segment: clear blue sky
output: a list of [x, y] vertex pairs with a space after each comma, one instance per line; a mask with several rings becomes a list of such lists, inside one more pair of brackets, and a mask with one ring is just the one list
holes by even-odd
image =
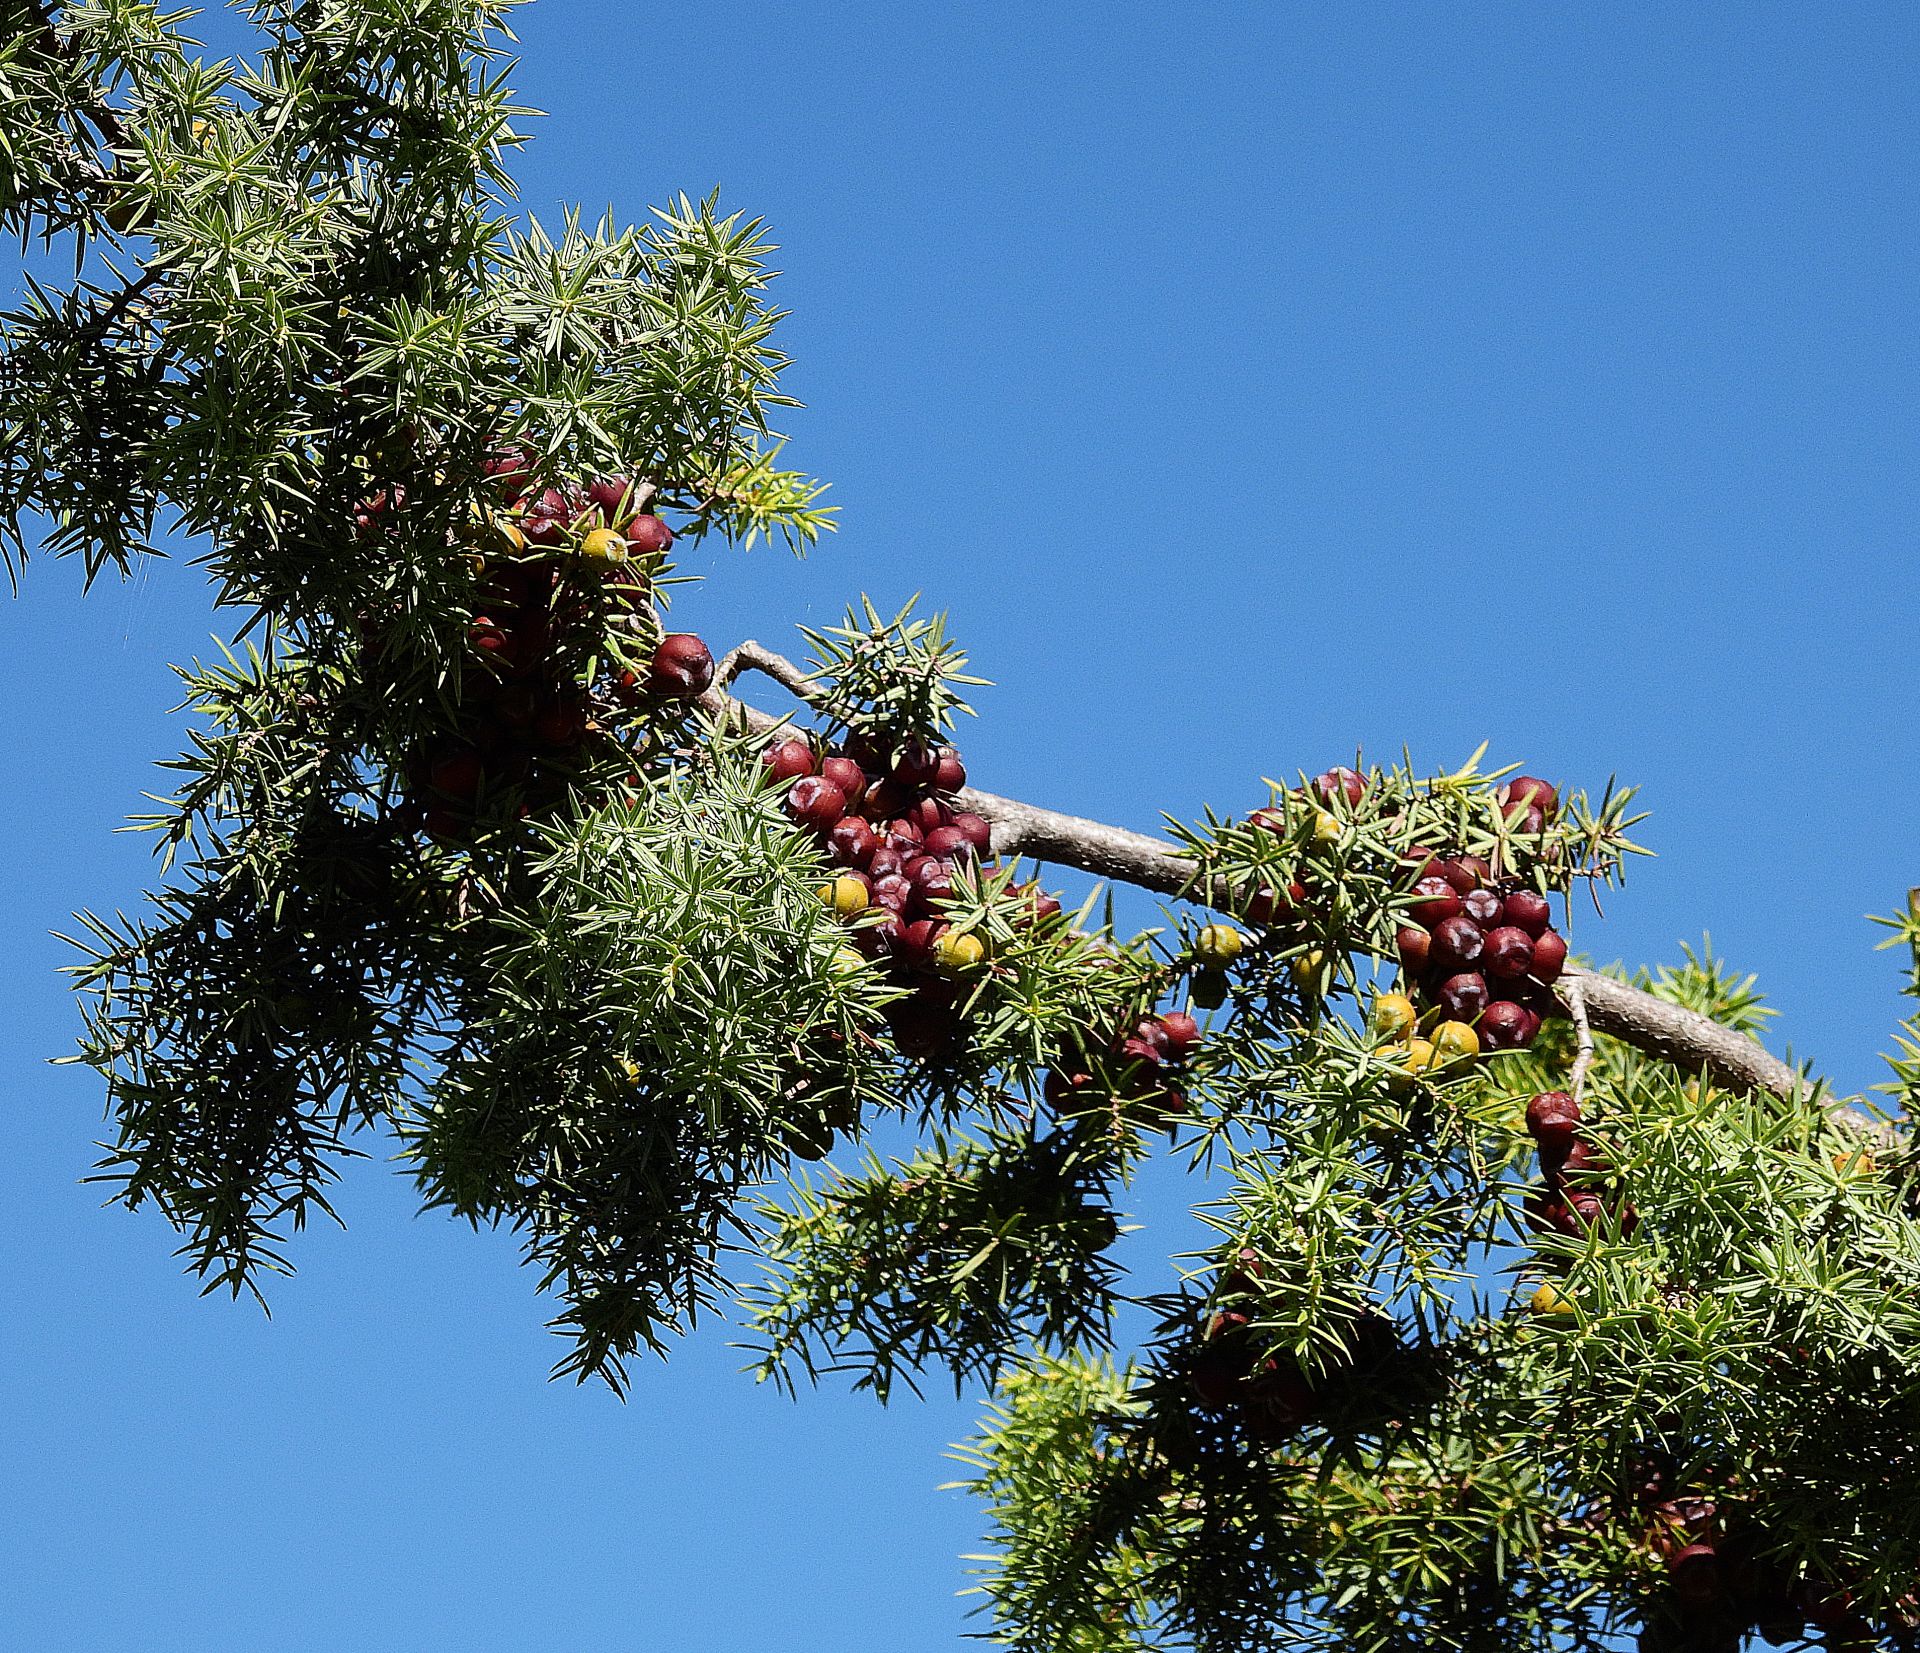
[[[797, 461], [835, 480], [845, 531], [807, 564], [721, 554], [680, 613], [718, 644], [830, 616], [863, 588], [889, 602], [926, 589], [997, 683], [966, 746], [983, 785], [1132, 824], [1256, 798], [1257, 778], [1370, 752], [1450, 763], [1477, 745], [1571, 783], [1642, 782], [1660, 855], [1576, 942], [1601, 959], [1664, 960], [1702, 932], [1770, 988], [1792, 1044], [1849, 1087], [1873, 1084], [1897, 1007], [1895, 965], [1864, 920], [1920, 880], [1920, 718], [1916, 718], [1916, 11], [1910, 4], [1578, 5], [627, 5], [573, 0], [524, 12], [524, 95], [549, 112], [522, 172], [532, 209], [579, 201], [634, 217], [671, 191], [709, 189], [772, 220], [784, 247]], [[959, 1644], [958, 1553], [975, 1546], [976, 1511], [936, 1485], [977, 1398], [881, 1411], [831, 1391], [795, 1407], [741, 1378], [721, 1327], [639, 1376], [630, 1405], [543, 1379], [556, 1352], [509, 1241], [414, 1217], [404, 1187], [375, 1163], [342, 1192], [350, 1230], [309, 1233], [274, 1316], [193, 1294], [158, 1222], [103, 1211], [79, 1181], [102, 1123], [91, 1077], [43, 1065], [75, 1036], [52, 930], [72, 907], [138, 903], [145, 846], [108, 833], [181, 739], [166, 662], [202, 649], [212, 622], [189, 569], [173, 564], [79, 601], [76, 569], [41, 563], [0, 621], [12, 801], [0, 819], [11, 876], [0, 932], [0, 1555], [0, 1645], [28, 1650], [651, 1649], [920, 1652]], [[1167, 1235], [1176, 1203], [1158, 1189], [1142, 1210]]]

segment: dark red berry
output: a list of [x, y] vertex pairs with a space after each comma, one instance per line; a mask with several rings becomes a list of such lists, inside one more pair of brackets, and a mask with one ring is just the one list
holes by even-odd
[[1544, 896], [1529, 890], [1511, 892], [1503, 901], [1501, 915], [1504, 923], [1525, 931], [1529, 937], [1537, 938], [1548, 928], [1551, 918], [1550, 904]]
[[1118, 1055], [1123, 1064], [1156, 1067], [1163, 1061], [1163, 1051], [1149, 1039], [1136, 1035], [1123, 1040], [1118, 1048]]
[[1461, 900], [1465, 914], [1484, 929], [1492, 928], [1498, 923], [1501, 913], [1502, 903], [1500, 897], [1489, 890], [1482, 888], [1470, 892]]
[[903, 924], [897, 913], [883, 906], [877, 906], [874, 910], [881, 916], [864, 918], [861, 923], [849, 932], [852, 943], [869, 958], [882, 957], [896, 946]]
[[714, 661], [708, 648], [698, 636], [691, 634], [668, 634], [655, 652], [650, 668], [650, 685], [655, 692], [669, 698], [695, 699], [710, 687], [714, 674]]
[[1560, 977], [1567, 957], [1567, 947], [1564, 938], [1556, 931], [1549, 929], [1534, 941], [1530, 973], [1540, 983], [1551, 984]]
[[1162, 1014], [1157, 1018], [1166, 1036], [1169, 1051], [1176, 1059], [1185, 1055], [1200, 1041], [1202, 1031], [1196, 1019], [1186, 1012], [1170, 1011]]
[[991, 843], [991, 826], [983, 817], [967, 812], [962, 812], [955, 815], [951, 824], [980, 855], [988, 854]]
[[1424, 876], [1413, 887], [1413, 893], [1422, 898], [1408, 906], [1408, 914], [1414, 921], [1430, 930], [1438, 924], [1463, 915], [1463, 900], [1444, 876]]
[[970, 851], [972, 847], [967, 837], [954, 826], [941, 826], [928, 833], [924, 841], [927, 854], [949, 860]]
[[879, 846], [879, 839], [870, 824], [860, 818], [849, 816], [838, 821], [830, 831], [829, 850], [834, 860], [844, 866], [871, 869], [871, 862]]
[[1396, 942], [1398, 954], [1403, 970], [1411, 977], [1423, 976], [1428, 966], [1431, 948], [1431, 937], [1426, 930], [1404, 925], [1397, 931]]
[[871, 784], [866, 790], [862, 802], [862, 810], [871, 821], [889, 821], [900, 816], [909, 807], [911, 800], [906, 790], [890, 778], [885, 778]]
[[1508, 1001], [1497, 1000], [1488, 1004], [1477, 1025], [1477, 1030], [1484, 1046], [1493, 1049], [1517, 1049], [1527, 1043], [1531, 1013], [1521, 1006]]
[[892, 769], [893, 777], [903, 785], [916, 790], [933, 786], [938, 776], [941, 749], [915, 738], [903, 745], [896, 757]]
[[1156, 1052], [1164, 1056], [1171, 1050], [1171, 1042], [1165, 1027], [1157, 1016], [1148, 1016], [1137, 1023], [1133, 1030], [1131, 1037], [1144, 1040], [1153, 1046]]
[[1306, 890], [1300, 882], [1294, 881], [1278, 892], [1268, 886], [1259, 886], [1247, 900], [1244, 915], [1250, 923], [1269, 924], [1277, 918], [1293, 913], [1306, 897]]
[[1599, 1195], [1590, 1191], [1581, 1190], [1567, 1193], [1562, 1198], [1582, 1227], [1591, 1227], [1602, 1223], [1606, 1217], [1605, 1207]]
[[1692, 1543], [1677, 1551], [1667, 1562], [1668, 1574], [1676, 1595], [1683, 1601], [1696, 1606], [1705, 1605], [1716, 1598], [1720, 1589], [1720, 1560], [1713, 1546], [1702, 1543]]
[[1520, 808], [1535, 807], [1542, 812], [1543, 818], [1549, 819], [1557, 812], [1558, 802], [1557, 789], [1550, 783], [1536, 777], [1522, 775], [1509, 781], [1503, 789], [1505, 804], [1510, 813], [1517, 804]]
[[1198, 1352], [1189, 1368], [1188, 1381], [1200, 1406], [1208, 1411], [1223, 1411], [1236, 1404], [1246, 1375], [1246, 1358], [1240, 1352], [1220, 1347], [1209, 1347]]
[[630, 552], [641, 557], [663, 554], [672, 544], [674, 536], [667, 524], [656, 515], [640, 514], [629, 520], [621, 530], [622, 536], [628, 541]]
[[466, 836], [471, 826], [470, 821], [458, 811], [439, 805], [435, 805], [426, 809], [422, 821], [423, 830], [432, 838], [441, 842], [457, 841]]
[[1043, 1083], [1043, 1094], [1047, 1102], [1056, 1109], [1063, 1108], [1077, 1099], [1081, 1093], [1096, 1088], [1094, 1078], [1086, 1072], [1054, 1068], [1049, 1070]]
[[482, 462], [481, 469], [483, 474], [501, 486], [510, 504], [518, 500], [531, 474], [532, 456], [530, 450], [522, 447], [507, 445], [493, 449]]
[[904, 914], [913, 897], [914, 887], [906, 877], [898, 873], [878, 874], [869, 874], [872, 879], [872, 898], [875, 903], [896, 914]]
[[1028, 922], [1042, 923], [1059, 915], [1062, 909], [1059, 900], [1051, 894], [1029, 884], [1027, 888], [1027, 910], [1025, 916]]
[[765, 753], [763, 761], [771, 777], [778, 783], [814, 774], [814, 757], [811, 747], [803, 740], [795, 738], [778, 743]]
[[1571, 1143], [1560, 1169], [1560, 1175], [1570, 1178], [1588, 1174], [1596, 1175], [1606, 1171], [1607, 1164], [1603, 1151], [1588, 1138], [1576, 1137]]
[[955, 792], [965, 787], [967, 779], [966, 769], [958, 751], [951, 745], [938, 748], [933, 784], [936, 789], [945, 792]]
[[1511, 925], [1503, 925], [1488, 932], [1484, 942], [1483, 967], [1489, 976], [1501, 980], [1515, 979], [1526, 975], [1531, 965], [1534, 951], [1534, 940], [1522, 929]]
[[865, 869], [874, 880], [904, 873], [905, 859], [897, 850], [889, 847], [876, 837], [876, 847], [867, 860]]
[[843, 756], [831, 756], [820, 763], [819, 774], [839, 788], [848, 799], [859, 798], [867, 783], [866, 776], [858, 764]]
[[949, 864], [935, 857], [927, 856], [909, 865], [908, 877], [914, 891], [914, 910], [930, 912], [951, 893], [951, 870]]
[[585, 708], [576, 703], [549, 703], [540, 709], [533, 720], [533, 733], [542, 742], [553, 747], [566, 747], [578, 744], [584, 733], [587, 720]]
[[631, 478], [617, 477], [596, 478], [585, 487], [585, 499], [600, 510], [603, 521], [609, 524], [614, 522], [631, 489]]
[[1338, 766], [1318, 775], [1313, 782], [1314, 788], [1323, 801], [1331, 802], [1337, 797], [1343, 797], [1349, 805], [1358, 805], [1367, 790], [1366, 779], [1348, 767]]
[[1561, 1091], [1537, 1094], [1529, 1101], [1526, 1111], [1526, 1125], [1529, 1132], [1543, 1147], [1549, 1143], [1559, 1144], [1559, 1157], [1563, 1159], [1577, 1133], [1582, 1117], [1579, 1105], [1569, 1093]]
[[1571, 1208], [1559, 1197], [1538, 1190], [1526, 1200], [1525, 1216], [1528, 1227], [1536, 1233], [1550, 1232], [1570, 1236], [1578, 1234], [1579, 1224]]
[[886, 1015], [897, 1045], [903, 1055], [917, 1059], [931, 1058], [944, 1047], [954, 1030], [955, 1018], [952, 1009], [915, 994], [888, 1007]]
[[954, 812], [947, 805], [935, 798], [929, 797], [916, 802], [903, 811], [903, 815], [914, 822], [924, 835], [951, 824]]
[[1436, 997], [1450, 1019], [1472, 1024], [1489, 1006], [1489, 993], [1485, 977], [1476, 972], [1463, 972], [1451, 976], [1441, 983]]
[[845, 815], [846, 797], [838, 787], [820, 777], [806, 776], [795, 781], [787, 796], [787, 808], [795, 819], [822, 832], [830, 831]]
[[428, 783], [437, 792], [460, 801], [471, 802], [482, 788], [483, 766], [479, 752], [469, 750], [457, 753], [435, 764], [428, 773]]
[[1484, 950], [1484, 933], [1471, 919], [1461, 916], [1446, 920], [1435, 927], [1432, 933], [1431, 957], [1435, 968], [1455, 973], [1478, 962]]
[[941, 934], [950, 927], [945, 923], [935, 920], [922, 919], [906, 924], [902, 930], [899, 943], [900, 953], [912, 963], [925, 964], [931, 961], [933, 949]]

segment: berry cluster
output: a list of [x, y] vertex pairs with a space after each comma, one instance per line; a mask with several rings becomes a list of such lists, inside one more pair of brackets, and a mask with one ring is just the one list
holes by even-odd
[[[865, 957], [885, 964], [896, 983], [911, 990], [886, 1012], [897, 1047], [911, 1059], [935, 1059], [951, 1047], [973, 975], [986, 963], [986, 942], [974, 930], [952, 924], [947, 911], [956, 873], [965, 866], [991, 882], [998, 870], [981, 862], [990, 845], [990, 825], [979, 815], [955, 808], [954, 795], [967, 784], [964, 763], [954, 747], [911, 739], [888, 751], [860, 738], [823, 753], [805, 739], [790, 736], [771, 747], [762, 759], [773, 782], [786, 786], [785, 808], [794, 821], [817, 837], [827, 858], [841, 870], [818, 893], [852, 928], [849, 938]], [[1202, 1032], [1186, 1012], [1169, 1011], [1128, 1020], [1121, 1028], [1088, 1033], [1063, 1049], [1043, 1082], [1045, 1099], [1060, 1113], [1082, 1112], [1096, 1098], [1110, 1098], [1170, 1117], [1188, 1105], [1179, 1077]], [[1058, 899], [1032, 883], [1008, 885], [1003, 892], [1013, 921], [1024, 926], [1052, 922], [1062, 910]]]
[[1765, 1554], [1765, 1535], [1743, 1503], [1676, 1489], [1672, 1459], [1660, 1454], [1641, 1454], [1634, 1462], [1612, 1516], [1597, 1511], [1601, 1519], [1621, 1519], [1637, 1547], [1657, 1564], [1667, 1586], [1653, 1606], [1651, 1634], [1642, 1637], [1642, 1646], [1738, 1648], [1749, 1631], [1775, 1646], [1800, 1642], [1809, 1630], [1823, 1634], [1829, 1648], [1920, 1647], [1919, 1603], [1908, 1597], [1878, 1626], [1860, 1611], [1847, 1587], [1802, 1577], [1783, 1562]]
[[1235, 1432], [1262, 1445], [1278, 1445], [1335, 1407], [1361, 1395], [1388, 1408], [1407, 1397], [1410, 1386], [1427, 1372], [1428, 1355], [1403, 1343], [1392, 1320], [1374, 1310], [1361, 1314], [1352, 1324], [1336, 1351], [1311, 1374], [1290, 1352], [1265, 1349], [1249, 1311], [1258, 1297], [1263, 1265], [1255, 1251], [1242, 1248], [1235, 1266], [1221, 1275], [1215, 1299], [1223, 1304], [1210, 1315], [1199, 1343], [1186, 1349], [1181, 1365], [1194, 1401], [1205, 1414], [1224, 1415]]
[[1167, 1126], [1186, 1112], [1190, 1102], [1183, 1080], [1185, 1066], [1199, 1044], [1203, 1031], [1194, 1017], [1183, 1011], [1163, 1011], [1142, 1017], [1118, 1033], [1085, 1041], [1083, 1047], [1063, 1052], [1045, 1078], [1043, 1095], [1058, 1114], [1069, 1116], [1085, 1113], [1094, 1102], [1107, 1098], [1128, 1112], [1142, 1112]]
[[[464, 549], [476, 571], [467, 641], [474, 668], [463, 677], [461, 701], [446, 732], [408, 756], [408, 806], [426, 832], [440, 840], [459, 841], [483, 815], [509, 810], [520, 815], [560, 804], [585, 767], [594, 743], [607, 741], [609, 724], [629, 713], [697, 699], [711, 684], [715, 665], [705, 643], [688, 633], [659, 636], [652, 605], [654, 580], [675, 537], [665, 521], [634, 504], [642, 495], [630, 478], [616, 477], [534, 489], [527, 455], [502, 450], [485, 467], [501, 491], [502, 508], [474, 531]], [[647, 661], [643, 670], [616, 666], [596, 680], [593, 673], [610, 630], [623, 630]], [[397, 490], [375, 494], [357, 508], [356, 523], [363, 535], [381, 532], [406, 503]]]
[[1639, 1217], [1631, 1201], [1609, 1197], [1606, 1182], [1608, 1167], [1603, 1150], [1581, 1130], [1582, 1116], [1579, 1103], [1567, 1092], [1555, 1091], [1532, 1096], [1525, 1112], [1526, 1128], [1535, 1141], [1545, 1183], [1529, 1197], [1525, 1215], [1535, 1233], [1556, 1233], [1572, 1237], [1601, 1224], [1625, 1238], [1636, 1229]]
[[[911, 994], [888, 1007], [895, 1043], [909, 1058], [934, 1058], [947, 1047], [958, 1026], [963, 980], [986, 956], [981, 937], [951, 924], [943, 913], [959, 865], [976, 863], [990, 845], [990, 826], [981, 816], [954, 808], [951, 796], [966, 785], [965, 767], [956, 749], [911, 738], [890, 751], [857, 737], [842, 748], [821, 753], [808, 741], [794, 736], [771, 747], [762, 759], [772, 780], [786, 786], [785, 808], [796, 823], [816, 836], [827, 858], [841, 870], [820, 892], [839, 915], [853, 924], [852, 943], [869, 959], [884, 962]], [[1018, 893], [1033, 920], [1049, 919], [1061, 911], [1057, 900], [1029, 886]]]
[[[1408, 991], [1451, 1021], [1473, 1032], [1476, 1050], [1519, 1049], [1531, 1045], [1551, 1004], [1551, 985], [1559, 978], [1568, 955], [1565, 940], [1552, 926], [1549, 902], [1538, 892], [1501, 877], [1479, 856], [1426, 856], [1413, 885], [1413, 900], [1395, 940]], [[1541, 827], [1552, 817], [1558, 802], [1554, 788], [1546, 782], [1525, 776], [1507, 785], [1503, 802], [1507, 811]]]

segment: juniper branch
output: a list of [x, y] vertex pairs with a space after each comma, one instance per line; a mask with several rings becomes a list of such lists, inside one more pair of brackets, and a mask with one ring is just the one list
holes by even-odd
[[[1688, 1071], [1705, 1074], [1730, 1089], [1788, 1095], [1816, 1084], [1806, 1073], [1777, 1058], [1749, 1036], [1610, 976], [1570, 966], [1562, 978], [1559, 1013], [1573, 1019], [1569, 1000], [1578, 995], [1591, 1028]], [[1137, 832], [968, 787], [955, 802], [992, 824], [994, 852], [1055, 863], [1172, 898], [1205, 903], [1218, 892], [1196, 889], [1194, 864], [1164, 841]], [[805, 670], [751, 639], [727, 654], [704, 702], [710, 715], [759, 731], [772, 730], [780, 721], [726, 693], [722, 687], [749, 669], [767, 675], [805, 703], [816, 701]], [[1836, 1109], [1851, 1108], [1851, 1099], [1835, 1101]]]

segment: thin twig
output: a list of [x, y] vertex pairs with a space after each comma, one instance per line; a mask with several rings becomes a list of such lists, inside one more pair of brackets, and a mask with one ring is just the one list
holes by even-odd
[[1570, 1075], [1570, 1090], [1576, 1104], [1583, 1102], [1587, 1077], [1595, 1057], [1595, 1046], [1586, 1001], [1585, 980], [1577, 976], [1562, 983], [1558, 995], [1576, 1031], [1576, 1052]]

